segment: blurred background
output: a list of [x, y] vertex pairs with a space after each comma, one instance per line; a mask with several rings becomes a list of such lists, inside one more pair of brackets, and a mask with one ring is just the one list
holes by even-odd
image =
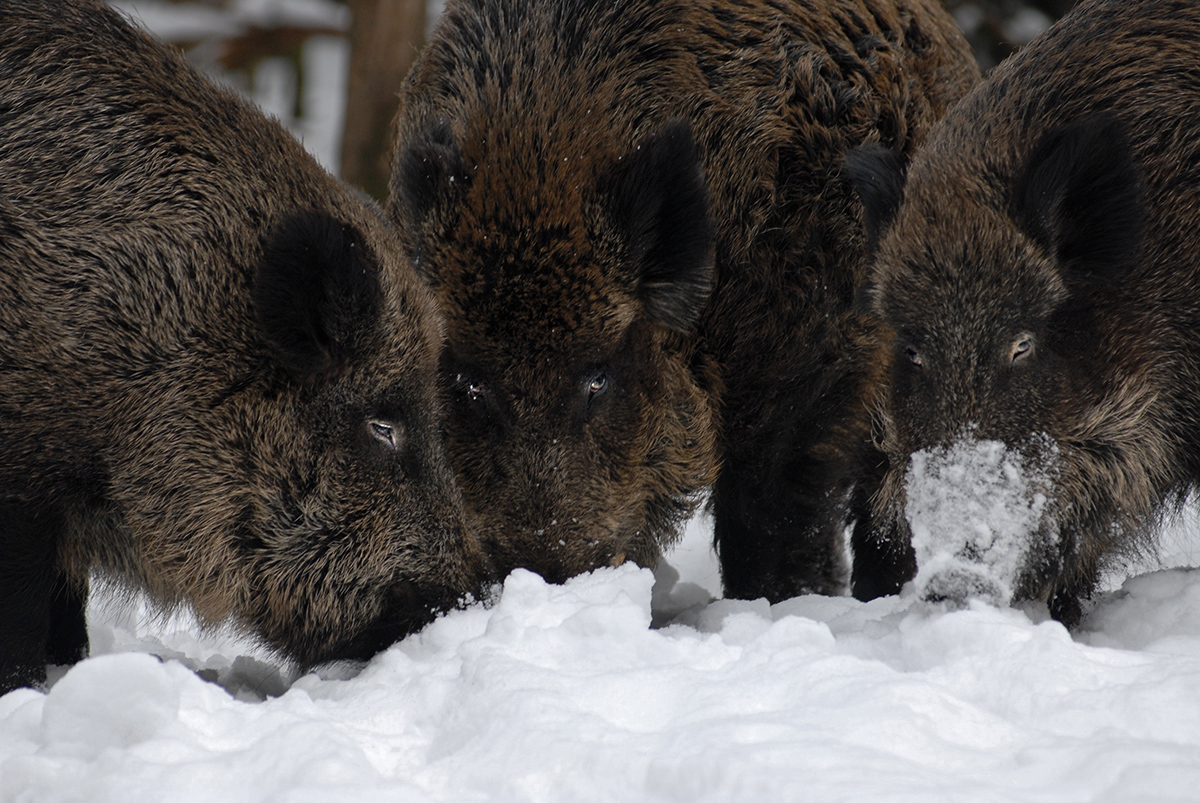
[[[112, 4], [135, 17], [159, 37], [180, 47], [198, 67], [224, 83], [235, 85], [287, 125], [325, 166], [381, 201], [386, 195], [391, 118], [396, 108], [395, 93], [442, 9], [443, 0], [111, 0]], [[987, 70], [1037, 35], [1071, 7], [1075, 0], [943, 0], [967, 35], [983, 68]]]

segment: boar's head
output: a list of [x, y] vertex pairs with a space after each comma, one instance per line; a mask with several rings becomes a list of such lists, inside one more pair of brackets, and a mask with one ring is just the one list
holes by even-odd
[[380, 217], [366, 229], [316, 212], [294, 215], [270, 232], [252, 295], [257, 321], [270, 350], [275, 380], [248, 414], [247, 443], [235, 451], [252, 454], [253, 472], [244, 506], [245, 524], [238, 549], [253, 560], [252, 595], [242, 614], [267, 642], [304, 665], [339, 659], [364, 659], [430, 620], [435, 613], [482, 593], [488, 576], [485, 557], [467, 519], [441, 440], [438, 360], [443, 330], [430, 295], [399, 257], [402, 251]]
[[712, 414], [696, 377], [690, 332], [710, 294], [714, 236], [698, 151], [687, 123], [674, 119], [616, 154], [595, 143], [541, 141], [535, 134], [510, 139], [502, 132], [455, 133], [447, 122], [434, 122], [397, 153], [393, 182], [393, 209], [419, 269], [439, 298], [449, 327], [442, 368], [449, 387], [448, 449], [462, 489], [499, 572], [523, 566], [557, 582], [584, 571], [629, 560], [650, 566], [693, 508], [695, 491], [712, 479]]
[[[1079, 550], [1078, 532], [1057, 532], [1069, 517], [1079, 526], [1081, 512], [1068, 510], [1087, 494], [1089, 451], [1098, 444], [1088, 433], [1109, 392], [1102, 381], [1117, 345], [1102, 318], [1102, 299], [1112, 296], [1138, 257], [1144, 216], [1139, 175], [1121, 123], [1109, 115], [1092, 115], [1018, 144], [972, 132], [985, 146], [971, 148], [943, 131], [914, 162], [906, 177], [896, 156], [873, 145], [850, 152], [845, 168], [864, 201], [867, 236], [874, 248], [874, 265], [863, 303], [884, 325], [885, 342], [881, 343], [877, 435], [890, 464], [874, 500], [879, 526], [907, 529], [905, 497], [911, 494], [913, 455], [926, 454], [942, 460], [965, 442], [998, 442], [1014, 456], [991, 465], [1022, 466], [1035, 481], [1007, 486], [1016, 493], [1051, 494], [1040, 524], [1032, 525], [1015, 578], [1001, 578], [1020, 597], [1044, 598], [1066, 555]], [[994, 493], [997, 484], [982, 481], [983, 493]], [[941, 577], [930, 588], [954, 586]]]

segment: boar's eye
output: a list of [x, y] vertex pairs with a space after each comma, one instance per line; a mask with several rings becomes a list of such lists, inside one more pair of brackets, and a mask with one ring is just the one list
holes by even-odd
[[474, 380], [462, 374], [457, 374], [455, 384], [460, 390], [469, 400], [474, 402], [483, 400], [487, 392], [487, 388], [485, 384]]
[[490, 419], [490, 412], [492, 391], [488, 384], [465, 373], [456, 372], [452, 374], [453, 380], [451, 391], [454, 407], [462, 422], [473, 422], [481, 425]]
[[476, 380], [468, 375], [461, 373], [454, 374], [453, 387], [454, 392], [463, 395], [469, 402], [481, 402], [485, 400], [488, 392], [488, 388], [486, 383]]
[[394, 451], [400, 449], [403, 433], [403, 427], [395, 422], [379, 419], [370, 419], [367, 423], [368, 431], [371, 437], [389, 449]]
[[594, 397], [607, 389], [608, 385], [608, 379], [605, 373], [601, 372], [591, 378], [587, 386], [588, 393], [590, 398]]
[[920, 352], [915, 347], [909, 346], [905, 346], [905, 354], [912, 365], [918, 368], [924, 368], [924, 359]]
[[1010, 352], [1011, 363], [1016, 364], [1032, 357], [1034, 350], [1034, 340], [1032, 335], [1028, 334], [1022, 334], [1013, 342]]
[[582, 388], [586, 396], [586, 414], [589, 419], [603, 406], [602, 402], [607, 395], [611, 383], [606, 373], [602, 371], [597, 371], [584, 381]]

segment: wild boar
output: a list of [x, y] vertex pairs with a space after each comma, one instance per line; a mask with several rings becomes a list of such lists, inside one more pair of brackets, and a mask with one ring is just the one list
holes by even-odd
[[702, 490], [711, 485], [716, 537], [727, 595], [781, 599], [806, 591], [837, 592], [846, 584], [844, 532], [849, 488], [867, 434], [861, 392], [869, 339], [852, 306], [865, 269], [860, 204], [838, 172], [847, 147], [876, 140], [907, 155], [946, 108], [979, 76], [961, 33], [933, 0], [754, 0], [750, 2], [453, 0], [402, 89], [389, 206], [418, 270], [434, 290], [449, 320], [444, 369], [450, 388], [446, 440], [459, 483], [498, 571], [527, 567], [554, 581], [625, 559], [652, 567], [689, 517]]
[[878, 244], [865, 297], [884, 334], [879, 347], [878, 438], [886, 459], [861, 495], [865, 513], [855, 533], [854, 593], [863, 599], [894, 592], [913, 574], [926, 597], [959, 600], [979, 592], [997, 602], [1043, 600], [1056, 618], [1076, 622], [1106, 563], [1153, 545], [1154, 524], [1200, 477], [1200, 205], [1200, 6], [1189, 2], [1086, 0], [1008, 62], [946, 115], [905, 173], [894, 154], [875, 146], [851, 153], [846, 163], [867, 204], [867, 229]]
[[191, 606], [204, 624], [231, 621], [298, 665], [368, 657], [467, 595], [479, 595], [489, 574], [480, 546], [468, 523], [440, 438], [437, 365], [444, 324], [381, 211], [324, 172], [275, 121], [198, 75], [179, 57], [97, 1], [29, 0], [0, 6], [0, 691], [44, 680], [46, 662], [73, 663], [87, 650], [84, 610], [91, 571], [146, 591], [164, 607]]

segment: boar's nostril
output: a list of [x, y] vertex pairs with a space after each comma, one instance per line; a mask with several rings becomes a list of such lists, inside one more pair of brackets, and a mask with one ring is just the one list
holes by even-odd
[[439, 613], [450, 607], [442, 601], [439, 594], [434, 594], [412, 582], [407, 580], [395, 581], [388, 591], [386, 617], [406, 635], [422, 627], [429, 622]]

